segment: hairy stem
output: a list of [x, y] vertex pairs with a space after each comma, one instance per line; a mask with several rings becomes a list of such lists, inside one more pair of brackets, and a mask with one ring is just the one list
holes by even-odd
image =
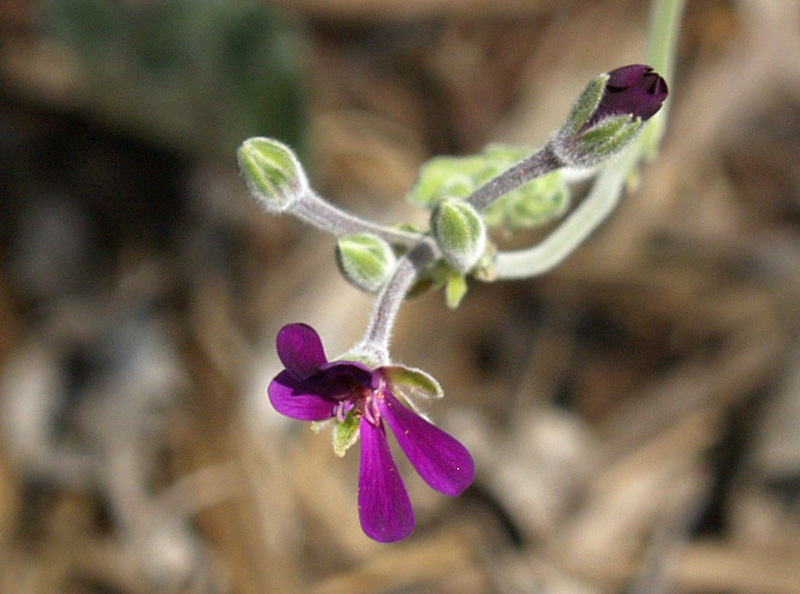
[[467, 198], [467, 202], [480, 212], [486, 208], [495, 201], [511, 191], [536, 178], [564, 166], [562, 162], [551, 149], [548, 144], [540, 150], [486, 183], [475, 191]]
[[298, 199], [291, 207], [290, 213], [319, 229], [330, 233], [338, 238], [357, 233], [371, 233], [394, 245], [410, 248], [417, 244], [421, 238], [420, 234], [387, 227], [353, 215], [335, 206], [312, 191], [309, 191]]
[[437, 247], [434, 241], [428, 238], [418, 242], [416, 246], [399, 259], [392, 277], [384, 286], [378, 295], [366, 332], [356, 349], [373, 355], [383, 362], [389, 362], [388, 352], [391, 335], [400, 307], [406, 295], [416, 279], [420, 271], [425, 269], [439, 256]]

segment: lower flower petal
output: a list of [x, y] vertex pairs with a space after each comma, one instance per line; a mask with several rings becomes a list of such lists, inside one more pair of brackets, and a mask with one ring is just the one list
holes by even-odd
[[458, 495], [472, 483], [475, 473], [474, 461], [466, 448], [454, 438], [400, 403], [390, 392], [386, 391], [376, 400], [383, 418], [389, 425], [395, 435], [399, 445], [415, 469], [428, 485], [434, 489], [450, 496]]
[[268, 388], [268, 394], [271, 404], [279, 413], [292, 418], [301, 420], [318, 421], [332, 418], [336, 402], [324, 398], [317, 394], [310, 394], [305, 391], [303, 382], [290, 372], [284, 370], [273, 379]]
[[382, 426], [378, 427], [362, 418], [361, 423], [361, 456], [358, 499], [359, 513], [362, 528], [367, 536], [381, 542], [393, 542], [406, 538], [414, 530], [415, 520], [411, 502], [391, 453], [386, 435]]

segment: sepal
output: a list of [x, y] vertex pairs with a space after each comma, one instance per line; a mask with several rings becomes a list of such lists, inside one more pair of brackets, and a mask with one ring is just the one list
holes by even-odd
[[349, 448], [358, 441], [360, 434], [360, 418], [352, 411], [345, 417], [344, 421], [334, 423], [332, 434], [332, 443], [334, 453], [339, 457], [343, 457]]
[[569, 115], [560, 132], [561, 134], [570, 135], [576, 135], [595, 113], [605, 93], [606, 84], [609, 79], [609, 73], [604, 73], [594, 77], [586, 86], [572, 107]]
[[459, 306], [468, 289], [467, 281], [465, 276], [454, 271], [453, 271], [447, 280], [445, 286], [445, 298], [447, 307], [451, 310], [456, 310]]
[[433, 376], [422, 370], [394, 364], [396, 365], [386, 365], [381, 368], [381, 372], [384, 378], [393, 388], [397, 388], [405, 394], [407, 392], [414, 396], [421, 396], [428, 399], [434, 398], [438, 399], [443, 397], [443, 391], [438, 381]]
[[603, 161], [621, 152], [637, 135], [643, 127], [643, 121], [628, 114], [605, 117], [591, 126], [576, 137], [560, 144], [554, 143], [553, 148], [560, 159], [570, 166], [584, 168], [594, 167]]

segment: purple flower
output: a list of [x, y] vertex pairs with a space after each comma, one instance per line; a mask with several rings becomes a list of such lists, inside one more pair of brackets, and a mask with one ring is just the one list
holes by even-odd
[[413, 531], [415, 520], [409, 497], [391, 453], [385, 429], [385, 423], [391, 428], [400, 447], [421, 477], [434, 489], [450, 496], [458, 495], [473, 482], [475, 467], [471, 456], [463, 445], [404, 405], [395, 394], [386, 366], [371, 369], [363, 363], [352, 361], [328, 361], [319, 336], [313, 328], [304, 324], [289, 324], [280, 330], [277, 337], [277, 352], [285, 368], [269, 383], [268, 394], [273, 407], [282, 414], [300, 420], [319, 421], [334, 418], [341, 422], [357, 418], [362, 442], [358, 502], [361, 525], [366, 535], [380, 542], [391, 542], [403, 539]]
[[638, 64], [618, 68], [609, 72], [603, 96], [597, 108], [588, 121], [584, 124], [583, 129], [587, 129], [602, 118], [624, 114], [630, 114], [645, 121], [657, 113], [668, 95], [668, 89], [665, 80], [649, 66]]

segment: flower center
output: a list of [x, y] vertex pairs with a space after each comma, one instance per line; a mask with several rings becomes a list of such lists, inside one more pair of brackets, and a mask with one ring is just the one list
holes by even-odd
[[354, 387], [350, 393], [342, 400], [335, 404], [333, 411], [333, 417], [340, 422], [344, 422], [351, 410], [356, 417], [362, 417], [372, 424], [377, 427], [381, 425], [381, 414], [377, 402], [378, 398], [383, 397], [383, 392], [385, 388], [385, 382], [381, 379], [379, 385], [375, 388], [362, 386]]

